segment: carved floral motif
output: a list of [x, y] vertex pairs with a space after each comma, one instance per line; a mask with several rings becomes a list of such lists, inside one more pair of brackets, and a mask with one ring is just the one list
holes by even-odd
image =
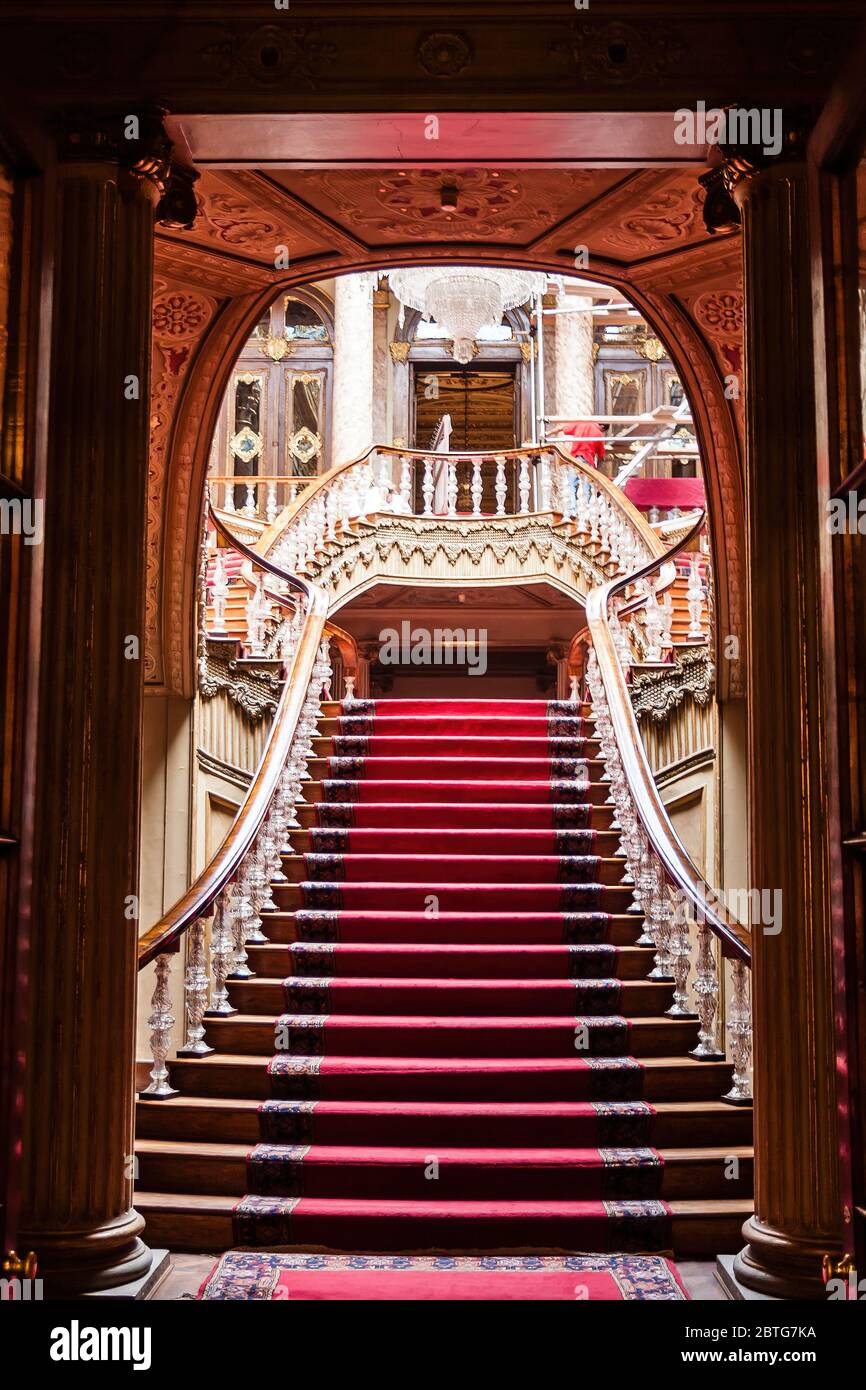
[[473, 55], [472, 47], [466, 35], [453, 32], [433, 32], [423, 36], [418, 45], [416, 52], [420, 64], [429, 75], [440, 78], [451, 78], [460, 75], [471, 63]]
[[213, 312], [203, 300], [190, 293], [173, 290], [155, 298], [153, 308], [153, 332], [157, 342], [174, 342], [197, 337]]
[[208, 649], [200, 679], [199, 692], [203, 699], [211, 699], [221, 691], [225, 692], [233, 703], [254, 723], [274, 715], [278, 703], [282, 686], [280, 676], [267, 666], [255, 666], [246, 661], [241, 664], [236, 660]]
[[698, 705], [705, 706], [710, 702], [714, 691], [714, 668], [708, 647], [703, 647], [692, 652], [677, 653], [672, 664], [658, 670], [634, 673], [630, 690], [632, 705], [638, 721], [648, 715], [654, 723], [661, 723], [689, 697]]
[[572, 24], [568, 38], [552, 43], [551, 50], [555, 55], [569, 63], [584, 82], [600, 81], [614, 85], [626, 85], [641, 77], [661, 80], [674, 68], [681, 64], [687, 53], [686, 46], [673, 30], [655, 22], [632, 24], [616, 21], [605, 23], [593, 22], [580, 15]]
[[295, 24], [287, 20], [281, 25], [266, 24], [244, 35], [243, 31], [226, 31], [200, 50], [200, 57], [222, 82], [234, 85], [250, 80], [261, 87], [300, 85], [315, 91], [323, 71], [337, 52], [335, 45], [324, 40], [322, 28]]
[[742, 293], [734, 290], [720, 290], [703, 294], [694, 304], [694, 314], [697, 321], [710, 337], [720, 339], [738, 339], [742, 336], [744, 320]]

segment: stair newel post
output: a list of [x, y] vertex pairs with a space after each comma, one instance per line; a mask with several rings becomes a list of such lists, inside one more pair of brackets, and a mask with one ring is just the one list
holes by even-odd
[[676, 888], [673, 892], [673, 911], [670, 929], [671, 966], [674, 982], [674, 991], [671, 1005], [665, 1012], [668, 1017], [694, 1018], [694, 1011], [688, 1007], [688, 984], [691, 967], [691, 948], [687, 904], [685, 894]]
[[430, 457], [426, 456], [423, 463], [423, 475], [422, 492], [424, 507], [423, 505], [423, 516], [433, 516], [434, 485], [432, 461]]
[[474, 517], [478, 517], [482, 515], [481, 509], [483, 490], [481, 462], [477, 457], [472, 463], [471, 497], [472, 501], [472, 513]]
[[238, 1011], [229, 1002], [226, 983], [231, 971], [234, 955], [230, 917], [228, 902], [231, 890], [228, 886], [217, 896], [212, 926], [210, 948], [213, 983], [210, 1006], [204, 1013], [209, 1017], [229, 1017]]
[[148, 1024], [150, 1031], [150, 1045], [153, 1062], [148, 1086], [139, 1094], [153, 1100], [168, 1099], [180, 1093], [172, 1087], [166, 1061], [170, 1047], [171, 1032], [176, 1020], [172, 1012], [170, 975], [171, 965], [171, 954], [167, 953], [157, 957], [155, 963], [155, 981]]
[[719, 1002], [719, 976], [716, 961], [716, 952], [713, 934], [704, 920], [700, 920], [698, 932], [698, 948], [694, 983], [693, 987], [696, 997], [699, 1023], [698, 1044], [689, 1054], [697, 1060], [719, 1060], [725, 1055], [718, 1047], [717, 1028], [717, 1014]]
[[504, 456], [499, 455], [496, 459], [495, 489], [496, 511], [496, 516], [504, 516], [506, 512], [507, 484], [506, 475], [506, 462]]
[[733, 1076], [731, 1089], [721, 1098], [732, 1105], [750, 1104], [752, 1100], [752, 1088], [750, 1067], [752, 1055], [752, 1028], [748, 969], [743, 961], [735, 960], [732, 965], [732, 995], [727, 1018], [727, 1030], [733, 1064]]
[[178, 1056], [187, 1057], [205, 1056], [215, 1050], [205, 1042], [204, 1016], [207, 1008], [209, 988], [208, 980], [204, 922], [199, 918], [189, 927], [186, 970], [184, 982], [187, 1018], [187, 1035], [183, 1048], [178, 1050]]
[[531, 485], [528, 461], [525, 456], [520, 459], [518, 479], [519, 513], [527, 513], [529, 509]]

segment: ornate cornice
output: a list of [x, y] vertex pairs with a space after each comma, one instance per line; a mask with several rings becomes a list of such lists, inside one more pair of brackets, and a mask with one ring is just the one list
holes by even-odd
[[172, 145], [164, 127], [165, 109], [158, 107], [145, 107], [139, 110], [98, 113], [91, 109], [76, 109], [65, 111], [57, 123], [57, 140], [59, 157], [63, 163], [115, 163], [134, 180], [150, 186], [155, 197], [164, 198], [170, 182]]
[[720, 161], [698, 178], [706, 194], [703, 209], [704, 223], [711, 234], [735, 231], [741, 224], [740, 203], [746, 187], [758, 175], [794, 162], [802, 163], [805, 159], [807, 138], [814, 121], [814, 113], [805, 107], [782, 111], [782, 147], [777, 155], [765, 152], [763, 147], [755, 143], [719, 143]]
[[258, 664], [239, 660], [208, 644], [202, 667], [199, 689], [200, 697], [208, 701], [223, 691], [253, 724], [267, 717], [272, 717], [276, 710], [282, 686], [280, 676], [275, 669], [281, 663], [269, 662]]
[[478, 521], [392, 515], [379, 517], [375, 529], [331, 542], [328, 554], [306, 572], [329, 593], [335, 606], [376, 579], [398, 578], [408, 582], [443, 584], [455, 582], [493, 584], [524, 580], [533, 574], [546, 577], [567, 592], [583, 596], [610, 577], [591, 549], [577, 544], [568, 527], [554, 528], [531, 516], [488, 517]]
[[689, 697], [698, 705], [706, 706], [713, 697], [715, 685], [714, 670], [709, 648], [704, 646], [685, 652], [677, 652], [672, 664], [656, 670], [634, 673], [630, 687], [631, 699], [636, 718], [640, 721], [647, 715], [656, 723], [661, 723]]

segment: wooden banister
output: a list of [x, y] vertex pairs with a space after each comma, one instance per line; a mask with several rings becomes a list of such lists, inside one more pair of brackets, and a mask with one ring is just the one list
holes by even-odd
[[219, 894], [234, 876], [250, 849], [269, 808], [292, 743], [325, 627], [328, 604], [327, 596], [321, 588], [283, 570], [265, 556], [260, 556], [232, 534], [210, 508], [210, 517], [216, 529], [237, 551], [262, 569], [285, 582], [307, 599], [307, 611], [289, 676], [285, 682], [268, 739], [247, 794], [234, 821], [216, 852], [188, 890], [139, 941], [138, 964], [140, 970], [161, 955], [176, 949], [181, 936], [197, 920], [207, 915]]
[[[666, 811], [649, 765], [614, 644], [609, 617], [609, 603], [614, 596], [651, 575], [663, 563], [656, 557], [628, 575], [618, 577], [592, 590], [587, 601], [587, 619], [625, 775], [638, 817], [658, 858], [672, 883], [683, 892], [697, 915], [720, 941], [723, 956], [751, 965], [751, 941], [749, 931], [729, 914], [723, 902], [699, 872], [676, 833]], [[662, 558], [666, 566], [698, 537], [705, 523], [706, 515], [703, 511], [693, 526]]]

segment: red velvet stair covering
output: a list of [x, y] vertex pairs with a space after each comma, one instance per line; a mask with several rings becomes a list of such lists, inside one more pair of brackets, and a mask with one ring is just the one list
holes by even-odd
[[197, 1297], [206, 1301], [311, 1301], [334, 1300], [464, 1301], [682, 1301], [688, 1297], [673, 1263], [657, 1255], [573, 1255], [549, 1258], [532, 1255], [468, 1257], [400, 1255], [338, 1255], [231, 1250], [222, 1256], [203, 1284]]
[[[589, 731], [570, 705], [537, 701], [393, 700], [344, 704], [304, 863], [294, 941], [286, 946], [285, 1013], [276, 1021], [276, 1051], [268, 1067], [272, 1097], [259, 1110], [260, 1142], [247, 1154], [248, 1191], [233, 1213], [235, 1245], [351, 1251], [517, 1251], [652, 1252], [670, 1247], [669, 1208], [660, 1198], [663, 1162], [652, 1144], [654, 1109], [642, 1098], [643, 1068], [630, 1053], [631, 1022], [624, 1014], [612, 915], [625, 913], [631, 893], [606, 873], [597, 835], [600, 772]], [[426, 1265], [418, 1289], [432, 1282]]]

